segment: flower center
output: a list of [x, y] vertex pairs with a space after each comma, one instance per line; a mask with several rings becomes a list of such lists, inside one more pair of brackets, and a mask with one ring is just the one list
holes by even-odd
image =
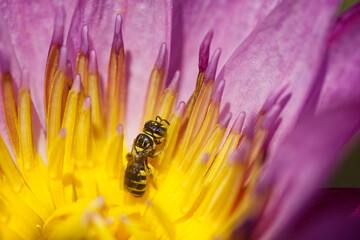
[[124, 190], [124, 174], [128, 163], [126, 155], [130, 150], [124, 142], [126, 96], [126, 72], [125, 49], [121, 31], [122, 20], [119, 14], [115, 22], [114, 38], [110, 54], [107, 83], [104, 96], [102, 94], [95, 50], [89, 50], [87, 25], [82, 30], [82, 40], [75, 67], [77, 73], [73, 79], [71, 62], [67, 60], [67, 47], [61, 45], [54, 34], [47, 61], [44, 84], [44, 99], [46, 126], [46, 166], [35, 148], [33, 132], [40, 132], [32, 126], [31, 101], [26, 74], [23, 75], [16, 104], [12, 76], [9, 70], [2, 73], [2, 92], [5, 118], [9, 136], [16, 161], [16, 166], [3, 140], [0, 141], [1, 166], [0, 191], [1, 224], [8, 237], [56, 239], [61, 238], [93, 238], [108, 239], [133, 237], [140, 239], [159, 238], [180, 239], [195, 236], [229, 238], [237, 228], [237, 234], [246, 235], [261, 212], [269, 192], [269, 187], [259, 184], [259, 174], [265, 157], [267, 144], [279, 122], [278, 116], [287, 101], [278, 101], [283, 91], [269, 98], [260, 112], [251, 121], [246, 131], [242, 131], [246, 113], [239, 114], [232, 126], [228, 126], [232, 116], [229, 112], [219, 119], [220, 103], [225, 81], [220, 81], [214, 88], [215, 76], [220, 50], [216, 50], [209, 62], [209, 51], [212, 34], [207, 35], [201, 45], [199, 57], [199, 72], [194, 92], [187, 103], [181, 102], [175, 108], [179, 75], [178, 71], [169, 86], [165, 87], [166, 43], [162, 44], [150, 77], [145, 99], [142, 123], [159, 116], [170, 123], [161, 146], [164, 152], [153, 158], [147, 156], [152, 174], [146, 173], [147, 183], [146, 193], [140, 199]]

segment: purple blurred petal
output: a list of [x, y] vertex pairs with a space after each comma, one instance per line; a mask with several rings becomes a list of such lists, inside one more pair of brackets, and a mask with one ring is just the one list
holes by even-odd
[[162, 42], [166, 43], [170, 47], [172, 4], [171, 0], [164, 1], [160, 0], [152, 1], [116, 1], [108, 0], [104, 1], [96, 0], [90, 1], [80, 1], [75, 11], [70, 30], [68, 40], [71, 61], [75, 60], [80, 47], [81, 33], [81, 29], [84, 25], [88, 25], [89, 31], [89, 35], [90, 49], [93, 48], [97, 51], [99, 67], [103, 85], [104, 87], [107, 80], [107, 74], [110, 51], [113, 39], [115, 19], [117, 14], [120, 13], [123, 19], [123, 36], [127, 60], [128, 92], [127, 100], [126, 123], [126, 135], [130, 140], [138, 130], [140, 123], [147, 83], [153, 66], [156, 60], [157, 55]]
[[[72, 13], [71, 9], [74, 1], [65, 1], [57, 4], [57, 1], [41, 0], [28, 1], [24, 0], [16, 0], [12, 1], [3, 1], [0, 5], [0, 13], [3, 17], [8, 28], [11, 42], [14, 47], [14, 51], [21, 68], [31, 69], [30, 73], [30, 89], [33, 93], [32, 98], [37, 111], [44, 126], [45, 118], [44, 113], [43, 86], [43, 82], [47, 57], [53, 31], [55, 10], [56, 8], [61, 6], [71, 14]], [[69, 15], [66, 21], [65, 19], [65, 27], [69, 25]]]
[[352, 213], [360, 201], [360, 188], [336, 188], [334, 189], [322, 189], [316, 192], [316, 195], [310, 206], [306, 212], [302, 214], [294, 227], [289, 230], [286, 236], [287, 239], [357, 239], [360, 235], [360, 219], [352, 218]]
[[354, 102], [360, 102], [360, 31], [360, 2], [342, 15], [338, 20], [335, 26], [329, 45], [329, 53], [328, 66], [324, 84], [321, 91], [320, 98], [317, 109], [317, 112], [321, 112], [327, 109]]
[[285, 139], [268, 168], [265, 175], [274, 181], [273, 191], [259, 226], [257, 234], [263, 235], [266, 239], [271, 239], [277, 236], [293, 221], [313, 194], [316, 188], [319, 188], [323, 182], [331, 173], [339, 163], [342, 148], [353, 135], [359, 130], [360, 124], [360, 105], [344, 107], [317, 115], [314, 119], [303, 119]]
[[283, 122], [280, 126], [276, 137], [279, 137], [279, 131], [284, 132], [292, 126], [302, 104], [317, 73], [318, 68], [322, 60], [329, 29], [332, 25], [332, 19], [337, 9], [339, 1], [335, 0], [329, 0], [313, 1], [309, 0], [299, 1], [285, 0], [279, 4], [235, 51], [227, 62], [218, 76], [217, 81], [223, 79], [227, 80], [222, 100], [222, 108], [230, 103], [230, 111], [236, 114], [241, 111], [245, 111], [249, 117], [259, 111], [266, 98], [274, 91], [278, 91], [284, 85], [289, 84], [286, 90], [287, 93], [291, 92], [292, 96], [287, 106], [282, 113]]
[[183, 100], [187, 100], [192, 93], [195, 84], [198, 71], [198, 53], [201, 42], [209, 30], [213, 30], [214, 34], [212, 45], [214, 50], [219, 47], [222, 49], [222, 55], [219, 64], [219, 70], [235, 49], [251, 32], [275, 6], [278, 0], [257, 0], [253, 1], [245, 0], [239, 0], [221, 1], [213, 0], [209, 1], [197, 0], [187, 0], [183, 1], [174, 1], [174, 10], [171, 53], [172, 52], [169, 69], [169, 80], [175, 72], [180, 69], [181, 73], [181, 83], [179, 95], [179, 99]]

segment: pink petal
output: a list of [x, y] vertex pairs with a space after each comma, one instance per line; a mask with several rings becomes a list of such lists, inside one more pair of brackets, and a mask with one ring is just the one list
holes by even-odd
[[89, 44], [89, 50], [95, 49], [96, 51], [98, 59], [99, 68], [103, 83], [105, 83], [107, 79], [107, 72], [112, 40], [113, 40], [115, 20], [117, 13], [124, 13], [126, 10], [125, 1], [101, 0], [93, 0], [87, 1], [79, 0], [74, 11], [69, 30], [66, 44], [69, 51], [68, 56], [71, 62], [72, 62], [73, 70], [75, 70], [76, 57], [80, 49], [82, 28], [86, 25], [88, 26]]
[[[53, 31], [55, 10], [58, 7], [62, 6], [71, 13], [71, 9], [74, 1], [69, 0], [62, 3], [59, 3], [51, 1], [36, 0], [32, 1], [18, 0], [3, 2], [0, 6], [0, 13], [3, 17], [9, 30], [10, 41], [14, 47], [15, 54], [18, 60], [21, 68], [32, 69], [29, 71], [30, 83], [30, 89], [33, 93], [32, 96], [34, 104], [44, 126], [45, 118], [44, 113], [43, 86], [43, 82], [47, 57], [52, 36]], [[65, 28], [69, 23], [69, 21], [65, 21]]]
[[127, 100], [126, 123], [126, 132], [127, 139], [133, 139], [139, 130], [147, 85], [151, 71], [155, 63], [161, 44], [165, 41], [169, 52], [171, 37], [172, 11], [172, 0], [168, 0], [138, 1], [134, 0], [128, 2], [126, 13], [124, 17], [124, 42], [129, 68], [128, 67], [129, 84], [127, 89], [128, 93]]
[[328, 31], [332, 25], [332, 19], [336, 11], [339, 0], [328, 0], [314, 1], [310, 0], [298, 1], [282, 1], [234, 52], [223, 68], [216, 81], [224, 79], [227, 81], [222, 100], [222, 108], [230, 103], [230, 111], [235, 115], [244, 110], [249, 117], [259, 111], [266, 98], [272, 93], [281, 89], [284, 85], [288, 84], [286, 91], [293, 94], [282, 114], [284, 122], [280, 125], [277, 135], [292, 126], [302, 104], [316, 75], [322, 59], [328, 35]]
[[170, 43], [172, 8], [172, 0], [167, 0], [143, 1], [141, 2], [133, 0], [125, 1], [117, 1], [107, 0], [105, 1], [95, 0], [84, 2], [80, 1], [75, 11], [70, 29], [68, 40], [69, 49], [72, 54], [70, 58], [73, 63], [80, 48], [81, 34], [81, 30], [84, 25], [88, 25], [90, 42], [90, 47], [96, 50], [98, 58], [99, 68], [102, 79], [103, 87], [107, 79], [107, 72], [111, 46], [113, 38], [115, 19], [116, 15], [120, 13], [123, 19], [123, 36], [127, 61], [127, 66], [128, 83], [127, 90], [128, 94], [127, 98], [126, 125], [126, 137], [131, 140], [139, 129], [145, 94], [147, 83], [153, 66], [156, 60], [157, 55], [162, 42], [166, 43], [169, 48]]
[[343, 147], [354, 134], [359, 130], [360, 124], [360, 105], [354, 106], [342, 107], [332, 111], [322, 113], [311, 119], [303, 119], [285, 139], [265, 173], [265, 178], [271, 179], [273, 183], [273, 190], [260, 224], [257, 233], [261, 235], [266, 239], [271, 239], [275, 238], [293, 221], [303, 208], [315, 191], [331, 173], [339, 163]]
[[198, 55], [200, 44], [208, 31], [212, 30], [214, 34], [212, 45], [214, 50], [219, 47], [222, 49], [222, 55], [219, 64], [219, 69], [230, 56], [235, 49], [277, 4], [278, 0], [254, 0], [256, 1], [242, 0], [219, 1], [213, 0], [209, 1], [197, 0], [187, 0], [183, 1], [174, 1], [174, 11], [171, 52], [172, 52], [169, 69], [169, 80], [175, 72], [180, 69], [181, 73], [181, 83], [179, 95], [179, 99], [183, 100], [187, 100], [192, 93], [195, 84], [198, 71]]
[[360, 2], [342, 15], [336, 23], [329, 45], [329, 55], [327, 71], [324, 84], [321, 91], [320, 98], [317, 109], [317, 112], [321, 112], [327, 109], [354, 102], [360, 102], [360, 22]]

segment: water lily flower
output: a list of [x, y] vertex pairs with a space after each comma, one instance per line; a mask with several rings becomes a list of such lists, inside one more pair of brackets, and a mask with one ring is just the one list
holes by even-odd
[[[278, 239], [286, 236], [317, 189], [338, 165], [344, 147], [360, 127], [360, 69], [358, 65], [360, 61], [360, 4], [356, 5], [336, 19], [339, 0], [195, 1], [191, 0], [117, 1], [110, 0], [62, 1], [2, 1], [0, 8], [0, 70], [1, 76], [0, 127], [0, 233], [2, 239], [225, 239]], [[132, 185], [123, 181], [126, 169], [137, 156], [135, 137], [142, 132], [145, 121], [157, 120], [156, 115], [169, 122], [164, 140], [155, 144], [156, 156], [145, 153]], [[145, 161], [149, 161], [149, 169], [145, 169]]]

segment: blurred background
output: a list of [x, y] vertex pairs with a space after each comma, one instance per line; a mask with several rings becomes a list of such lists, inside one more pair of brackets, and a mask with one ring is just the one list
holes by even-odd
[[[350, 143], [346, 154], [345, 152], [346, 159], [338, 169], [333, 176], [328, 182], [326, 187], [341, 188], [360, 188], [360, 131], [355, 137], [354, 137]], [[340, 14], [343, 12], [354, 4], [360, 0], [344, 0], [338, 14]]]

